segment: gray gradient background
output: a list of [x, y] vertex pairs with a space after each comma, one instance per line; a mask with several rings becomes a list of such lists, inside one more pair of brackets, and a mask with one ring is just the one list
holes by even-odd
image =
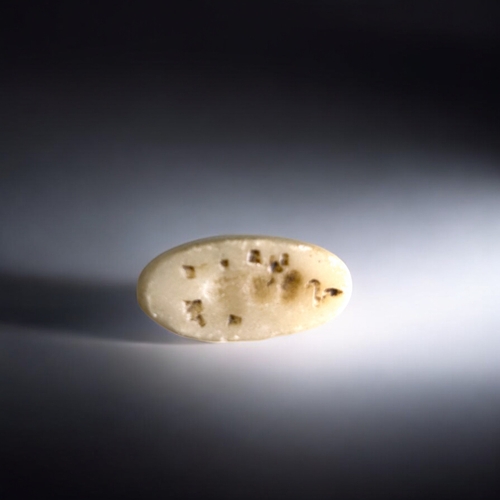
[[[498, 299], [500, 268], [500, 155], [498, 137], [498, 81], [492, 76], [499, 59], [498, 9], [494, 3], [385, 2], [262, 2], [173, 4], [166, 18], [146, 7], [112, 6], [91, 10], [76, 1], [71, 8], [55, 1], [53, 9], [27, 9], [23, 2], [11, 9], [12, 25], [2, 52], [0, 194], [0, 498], [297, 498], [326, 499], [495, 498], [499, 493], [500, 447], [500, 310]], [[160, 252], [187, 241], [213, 235], [237, 233], [278, 235], [319, 244], [340, 256], [351, 269], [355, 294], [341, 317], [313, 331], [254, 344], [206, 345], [179, 338], [151, 322], [135, 304], [135, 280], [146, 263]]]

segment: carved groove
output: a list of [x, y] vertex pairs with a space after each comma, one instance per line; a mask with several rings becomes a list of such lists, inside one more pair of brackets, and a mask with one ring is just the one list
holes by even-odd
[[275, 261], [273, 255], [270, 260], [270, 271], [273, 273], [279, 273], [283, 272], [283, 269], [279, 262], [276, 259]]
[[313, 279], [308, 282], [307, 287], [313, 287], [314, 289], [313, 300], [313, 304], [317, 307], [322, 300], [322, 298], [320, 293], [320, 289], [321, 285], [320, 282], [316, 279]]
[[202, 301], [198, 299], [192, 301], [186, 300], [184, 301], [186, 308], [186, 312], [190, 321], [194, 321], [198, 323], [202, 327], [206, 326], [206, 322], [201, 313], [203, 309]]
[[308, 282], [307, 286], [308, 288], [313, 287], [314, 289], [313, 300], [313, 304], [318, 307], [325, 299], [326, 297], [331, 296], [336, 296], [342, 294], [343, 292], [342, 290], [334, 288], [328, 288], [324, 289], [323, 293], [321, 293], [321, 283], [317, 279], [313, 279]]
[[252, 249], [254, 250], [250, 250], [247, 260], [251, 263], [255, 263], [260, 264], [261, 262], [261, 254], [259, 250], [258, 250]]
[[282, 253], [280, 257], [280, 264], [283, 266], [288, 266], [289, 264], [289, 254], [287, 253]]
[[196, 272], [195, 274], [195, 269], [193, 266], [187, 265], [183, 265], [182, 267], [185, 273], [186, 277], [186, 278], [191, 279], [195, 278]]
[[202, 315], [198, 315], [194, 320], [198, 322], [199, 326], [204, 327], [206, 325], [206, 321], [204, 319]]
[[238, 316], [231, 314], [230, 314], [228, 318], [228, 325], [236, 325], [241, 324], [242, 320], [242, 318]]

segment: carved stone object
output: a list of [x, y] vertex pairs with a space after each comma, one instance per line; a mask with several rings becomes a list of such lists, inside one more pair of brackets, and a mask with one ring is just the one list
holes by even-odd
[[166, 329], [185, 337], [208, 342], [222, 342], [260, 340], [310, 329], [324, 323], [340, 313], [346, 306], [351, 296], [352, 286], [350, 273], [343, 261], [328, 251], [315, 245], [285, 238], [261, 236], [221, 236], [194, 241], [174, 248], [159, 255], [146, 266], [139, 277], [137, 289], [138, 302], [146, 314]]

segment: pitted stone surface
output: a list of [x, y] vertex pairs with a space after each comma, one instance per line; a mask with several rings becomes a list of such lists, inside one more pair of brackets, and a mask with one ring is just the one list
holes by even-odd
[[163, 253], [151, 261], [142, 272], [138, 280], [137, 293], [140, 306], [153, 320], [173, 332], [186, 337], [209, 342], [221, 342], [265, 339], [309, 329], [324, 323], [340, 313], [346, 306], [350, 298], [352, 287], [350, 274], [345, 264], [337, 256], [318, 246], [286, 238], [259, 236], [222, 236], [190, 242]]

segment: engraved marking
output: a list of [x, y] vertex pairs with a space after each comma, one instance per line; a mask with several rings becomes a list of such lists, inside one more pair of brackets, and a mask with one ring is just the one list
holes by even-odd
[[320, 303], [322, 299], [320, 291], [321, 284], [320, 283], [317, 279], [313, 279], [308, 282], [307, 287], [308, 288], [312, 287], [314, 288], [313, 301], [313, 305], [317, 307]]
[[206, 322], [201, 314], [197, 316], [196, 315], [195, 321], [197, 321], [200, 326], [203, 327], [206, 325]]
[[220, 261], [220, 265], [224, 268], [227, 268], [229, 265], [229, 260], [227, 259], [223, 259]]
[[260, 264], [261, 262], [261, 254], [259, 250], [258, 250], [252, 249], [254, 250], [250, 250], [247, 260], [251, 263], [255, 263]]
[[195, 268], [192, 266], [187, 265], [183, 265], [182, 267], [185, 273], [186, 277], [186, 278], [191, 279], [195, 278]]
[[302, 282], [302, 275], [296, 270], [289, 270], [284, 276], [281, 285], [282, 295], [282, 299], [286, 301], [290, 301], [294, 299], [297, 295]]
[[321, 293], [321, 284], [317, 279], [313, 279], [308, 282], [307, 287], [314, 287], [313, 303], [315, 307], [321, 304], [320, 303], [324, 301], [326, 297], [331, 296], [336, 296], [342, 294], [343, 292], [342, 290], [334, 288], [328, 288], [324, 289], [323, 293]]
[[270, 263], [270, 271], [273, 273], [279, 273], [283, 272], [283, 269], [278, 261], [274, 259], [274, 256], [271, 256]]
[[190, 321], [194, 321], [198, 323], [202, 327], [206, 326], [206, 322], [201, 314], [203, 308], [202, 301], [198, 299], [192, 301], [186, 300], [184, 301], [186, 308], [186, 312], [188, 315]]
[[196, 315], [202, 311], [203, 309], [202, 301], [198, 299], [194, 300], [185, 300], [184, 302], [186, 306], [186, 312]]
[[288, 266], [289, 264], [289, 254], [287, 253], [282, 253], [280, 257], [280, 264], [283, 266]]
[[228, 318], [228, 325], [236, 325], [241, 324], [242, 320], [242, 318], [238, 316], [231, 314], [230, 314]]

